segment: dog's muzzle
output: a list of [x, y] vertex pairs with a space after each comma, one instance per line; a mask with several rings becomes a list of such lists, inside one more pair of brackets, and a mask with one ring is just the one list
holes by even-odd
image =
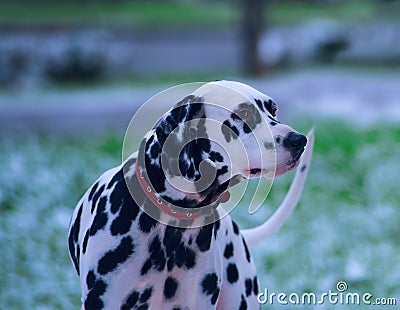
[[283, 141], [283, 145], [290, 153], [292, 157], [288, 164], [296, 164], [302, 154], [307, 143], [307, 139], [304, 135], [294, 132], [289, 132]]

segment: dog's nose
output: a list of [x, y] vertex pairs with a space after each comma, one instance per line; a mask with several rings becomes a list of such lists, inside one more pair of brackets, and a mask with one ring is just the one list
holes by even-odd
[[289, 132], [283, 141], [283, 146], [293, 153], [298, 153], [296, 152], [302, 151], [307, 143], [307, 139], [304, 135], [293, 132]]

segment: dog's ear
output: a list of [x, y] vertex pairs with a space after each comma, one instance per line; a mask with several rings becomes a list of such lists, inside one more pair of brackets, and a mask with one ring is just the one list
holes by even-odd
[[264, 100], [258, 99], [254, 99], [255, 103], [256, 103], [260, 110], [268, 112], [272, 117], [276, 117], [276, 116], [278, 109], [277, 105], [276, 104], [272, 99]]
[[163, 170], [169, 174], [175, 176], [182, 175], [190, 179], [194, 177], [201, 161], [201, 156], [204, 151], [208, 152], [210, 148], [210, 143], [207, 138], [207, 134], [205, 128], [205, 117], [202, 98], [190, 95], [179, 102], [167, 113], [159, 120], [153, 129], [153, 133], [147, 140], [145, 150], [147, 157], [153, 158], [152, 163], [155, 159], [158, 165], [162, 166]]

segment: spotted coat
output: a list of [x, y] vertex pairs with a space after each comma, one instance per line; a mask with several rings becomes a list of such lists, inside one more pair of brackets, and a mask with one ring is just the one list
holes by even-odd
[[[213, 134], [218, 135], [225, 148], [236, 150], [236, 142], [243, 140], [247, 152], [254, 153], [254, 133], [260, 132], [263, 140], [261, 144], [262, 152], [276, 155], [276, 173], [284, 173], [296, 164], [306, 143], [289, 127], [278, 122], [275, 117], [277, 108], [272, 99], [246, 85], [234, 82], [208, 83], [180, 102], [161, 119], [143, 140], [139, 152], [133, 154], [120, 166], [105, 172], [88, 190], [77, 204], [70, 224], [68, 242], [70, 255], [75, 268], [80, 277], [83, 307], [87, 310], [102, 309], [137, 309], [193, 310], [198, 309], [258, 309], [257, 295], [259, 286], [255, 266], [246, 242], [237, 225], [229, 215], [220, 218], [218, 209], [195, 220], [181, 221], [188, 223], [187, 228], [176, 226], [178, 220], [172, 219], [158, 209], [141, 189], [138, 179], [136, 165], [140, 171], [145, 171], [154, 189], [162, 199], [179, 207], [197, 209], [212, 203], [231, 186], [244, 179], [269, 174], [269, 166], [257, 161], [259, 156], [251, 156], [248, 165], [239, 160], [230, 163], [224, 149], [213, 142]], [[194, 193], [189, 195], [173, 189], [167, 181], [166, 176], [175, 177], [180, 175], [194, 183]], [[205, 188], [202, 176], [208, 174], [216, 176], [211, 185]], [[206, 105], [209, 100], [216, 100], [227, 107]], [[218, 121], [218, 128], [211, 129], [210, 117]], [[193, 120], [190, 126], [181, 128], [180, 124]], [[177, 148], [183, 150], [178, 154], [173, 153]], [[131, 189], [137, 192], [133, 200]], [[265, 130], [271, 130], [272, 135], [267, 135]], [[241, 88], [239, 93], [230, 89]]]

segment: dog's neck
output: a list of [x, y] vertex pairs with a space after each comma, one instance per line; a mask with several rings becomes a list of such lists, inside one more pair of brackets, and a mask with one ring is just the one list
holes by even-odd
[[212, 141], [208, 138], [205, 126], [206, 118], [202, 103], [186, 105], [179, 105], [158, 122], [142, 142], [139, 153], [139, 161], [143, 164], [142, 170], [146, 171], [149, 181], [157, 194], [166, 201], [176, 206], [184, 208], [197, 208], [205, 206], [215, 201], [230, 187], [241, 181], [244, 177], [231, 175], [230, 164], [221, 158], [217, 143]]

